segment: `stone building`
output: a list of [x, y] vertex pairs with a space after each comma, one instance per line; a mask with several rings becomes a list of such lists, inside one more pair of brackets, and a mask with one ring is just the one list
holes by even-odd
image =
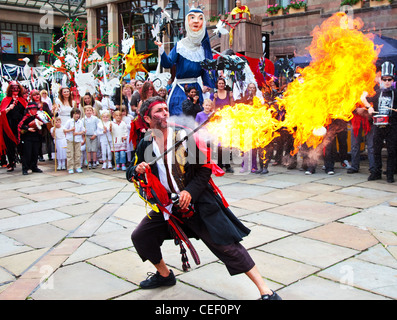
[[19, 59], [30, 58], [30, 66], [38, 66], [39, 62], [50, 58], [45, 56], [41, 55], [41, 49], [47, 50], [51, 48], [52, 37], [54, 33], [57, 39], [61, 38], [62, 33], [61, 29], [68, 20], [79, 18], [79, 23], [85, 26], [85, 0], [55, 0], [57, 1], [39, 0], [30, 1], [24, 0], [0, 0], [0, 31], [1, 39], [0, 62], [4, 64], [24, 65]]

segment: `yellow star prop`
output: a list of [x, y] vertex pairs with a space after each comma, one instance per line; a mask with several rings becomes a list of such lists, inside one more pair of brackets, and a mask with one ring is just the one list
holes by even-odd
[[141, 62], [153, 54], [137, 54], [135, 49], [135, 45], [134, 44], [131, 48], [130, 52], [125, 58], [125, 71], [123, 77], [123, 78], [130, 73], [131, 79], [135, 78], [136, 74], [136, 72], [141, 71], [147, 73], [149, 73], [148, 72], [143, 65], [143, 63]]

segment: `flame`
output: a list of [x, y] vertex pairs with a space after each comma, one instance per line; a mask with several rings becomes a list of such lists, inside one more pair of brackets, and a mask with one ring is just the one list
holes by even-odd
[[[376, 74], [376, 62], [380, 49], [374, 47], [371, 34], [364, 34], [360, 30], [363, 26], [362, 21], [358, 19], [350, 20], [345, 13], [336, 13], [321, 25], [316, 27], [312, 32], [313, 40], [308, 48], [313, 60], [309, 66], [299, 71], [302, 76], [289, 84], [282, 99], [278, 99], [278, 106], [286, 109], [286, 116], [284, 121], [280, 122], [274, 118], [274, 108], [268, 104], [263, 104], [256, 98], [253, 105], [238, 104], [234, 106], [226, 106], [217, 112], [208, 127], [209, 132], [218, 136], [224, 146], [236, 147], [243, 151], [267, 145], [278, 135], [276, 131], [284, 127], [294, 134], [296, 153], [299, 146], [306, 142], [308, 146], [316, 147], [321, 143], [323, 136], [313, 134], [322, 131], [321, 127], [326, 127], [335, 119], [350, 120], [363, 92], [367, 91], [370, 95], [374, 93]], [[248, 136], [250, 141], [244, 141]]]

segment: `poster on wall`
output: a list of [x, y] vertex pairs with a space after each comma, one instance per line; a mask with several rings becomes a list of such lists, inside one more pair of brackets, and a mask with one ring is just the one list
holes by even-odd
[[21, 54], [32, 54], [32, 42], [30, 37], [26, 37], [20, 36], [18, 38], [18, 53]]
[[3, 31], [1, 34], [1, 49], [2, 53], [16, 54], [16, 49], [14, 41], [14, 37], [13, 33]]

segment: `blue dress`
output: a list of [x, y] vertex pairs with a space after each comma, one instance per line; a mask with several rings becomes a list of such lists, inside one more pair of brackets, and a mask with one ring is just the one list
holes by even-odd
[[203, 99], [201, 87], [198, 81], [201, 76], [202, 84], [208, 87], [214, 88], [215, 84], [214, 78], [209, 75], [208, 71], [202, 69], [200, 62], [206, 58], [208, 59], [212, 59], [212, 53], [206, 47], [210, 44], [205, 44], [203, 39], [202, 48], [202, 52], [192, 53], [187, 50], [185, 50], [179, 41], [168, 56], [164, 51], [161, 56], [161, 65], [165, 68], [171, 68], [174, 64], [176, 67], [176, 74], [174, 82], [167, 101], [170, 115], [178, 115], [182, 114], [182, 103], [187, 97], [184, 90], [184, 86], [186, 85], [195, 87], [200, 97], [200, 103], [203, 103]]

